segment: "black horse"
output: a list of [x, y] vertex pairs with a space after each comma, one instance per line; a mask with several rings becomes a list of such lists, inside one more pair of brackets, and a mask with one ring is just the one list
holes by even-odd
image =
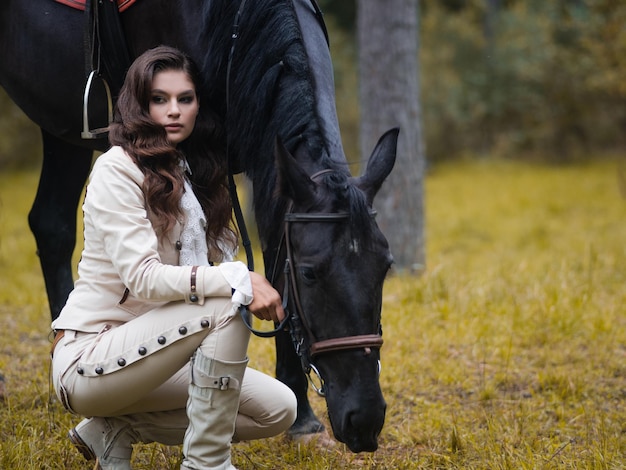
[[[391, 261], [388, 245], [373, 219], [372, 200], [395, 162], [397, 131], [391, 131], [381, 138], [363, 177], [351, 177], [341, 143], [335, 108], [332, 67], [323, 23], [313, 0], [185, 0], [140, 0], [119, 16], [130, 59], [161, 43], [178, 47], [190, 54], [201, 67], [205, 81], [200, 100], [222, 118], [226, 132], [224, 144], [234, 164], [252, 180], [254, 208], [268, 277], [285, 292], [295, 319], [289, 330], [277, 335], [277, 377], [291, 387], [298, 397], [298, 419], [290, 431], [293, 436], [323, 431], [307, 400], [307, 378], [301, 368], [320, 374], [334, 435], [354, 452], [376, 450], [386, 408], [378, 380], [382, 286]], [[70, 262], [76, 235], [75, 211], [90, 167], [93, 150], [106, 150], [106, 139], [81, 140], [83, 95], [86, 75], [83, 45], [84, 13], [48, 0], [2, 0], [0, 7], [0, 83], [19, 106], [42, 129], [44, 158], [37, 195], [28, 219], [35, 237], [53, 318], [57, 317], [73, 285]], [[117, 77], [109, 77], [115, 95]]]

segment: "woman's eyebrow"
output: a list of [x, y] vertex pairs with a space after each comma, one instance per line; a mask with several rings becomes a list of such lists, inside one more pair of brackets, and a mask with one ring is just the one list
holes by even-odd
[[[179, 96], [189, 94], [195, 94], [195, 92], [193, 89], [189, 89], [181, 92], [177, 94]], [[156, 94], [169, 94], [169, 93], [163, 90], [159, 89], [153, 89], [152, 88], [151, 93]]]

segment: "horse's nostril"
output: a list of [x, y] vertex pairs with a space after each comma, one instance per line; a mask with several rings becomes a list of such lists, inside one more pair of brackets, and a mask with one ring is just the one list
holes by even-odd
[[372, 452], [378, 449], [378, 438], [380, 431], [377, 427], [372, 427], [371, 420], [365, 419], [365, 416], [357, 411], [349, 412], [346, 418], [346, 436], [350, 436], [350, 438], [346, 440], [346, 443], [353, 452]]
[[359, 412], [359, 410], [355, 410], [348, 413], [347, 420], [348, 427], [354, 431], [356, 435], [360, 435], [362, 437], [372, 437], [376, 438], [379, 432], [376, 428], [376, 426], [372, 426], [373, 423], [371, 417], [363, 413]]

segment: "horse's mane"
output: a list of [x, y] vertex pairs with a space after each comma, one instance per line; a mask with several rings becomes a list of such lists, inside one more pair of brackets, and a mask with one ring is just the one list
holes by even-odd
[[[207, 57], [207, 63], [202, 67], [213, 77], [208, 81], [214, 89], [209, 91], [211, 103], [218, 103], [218, 113], [225, 117], [225, 123], [228, 133], [229, 152], [238, 156], [240, 165], [255, 183], [274, 183], [266, 180], [273, 169], [273, 150], [275, 137], [279, 136], [292, 154], [300, 143], [305, 143], [309, 154], [313, 158], [328, 158], [316, 108], [315, 95], [306, 52], [292, 0], [267, 0], [262, 2], [247, 1], [241, 12], [237, 39], [231, 39], [239, 2], [212, 2], [215, 8], [221, 10], [209, 12], [209, 21], [222, 16], [221, 21], [209, 25], [206, 30], [211, 32], [209, 51], [220, 51], [219, 56]], [[227, 83], [228, 58], [234, 43], [234, 49]], [[233, 23], [223, 20], [232, 17]], [[329, 158], [328, 165], [333, 166]]]
[[[247, 1], [238, 18], [237, 13], [240, 2], [214, 0], [206, 17], [209, 23], [204, 29], [207, 33], [207, 49], [210, 53], [201, 66], [208, 78], [210, 103], [224, 119], [227, 132], [229, 158], [239, 158], [235, 163], [252, 179], [255, 189], [254, 197], [258, 221], [260, 208], [264, 212], [262, 219], [271, 218], [285, 209], [285, 201], [275, 198], [276, 174], [274, 159], [275, 137], [279, 137], [292, 154], [302, 144], [307, 155], [314, 161], [310, 168], [332, 168], [346, 183], [350, 175], [344, 162], [338, 162], [329, 155], [316, 105], [316, 98], [307, 53], [292, 0]], [[347, 199], [348, 211], [352, 213], [369, 214], [364, 208], [363, 196], [354, 188], [342, 192]], [[233, 26], [239, 18], [238, 37], [232, 40]], [[234, 52], [229, 59], [234, 43]]]

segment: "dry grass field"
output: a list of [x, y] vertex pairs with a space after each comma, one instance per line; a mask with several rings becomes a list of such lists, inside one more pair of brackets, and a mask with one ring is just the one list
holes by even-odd
[[[622, 186], [624, 167], [614, 159], [560, 167], [497, 161], [463, 162], [432, 168], [426, 179], [427, 237], [427, 270], [421, 277], [391, 276], [386, 284], [383, 318], [385, 340], [381, 381], [388, 404], [387, 418], [377, 453], [352, 455], [341, 443], [330, 450], [295, 444], [282, 437], [234, 446], [234, 463], [241, 469], [613, 469], [626, 468], [626, 189]], [[25, 220], [38, 182], [35, 172], [0, 174], [0, 371], [5, 377], [4, 401], [0, 403], [0, 469], [90, 469], [69, 443], [65, 433], [79, 419], [66, 413], [49, 392], [49, 314], [35, 246]], [[152, 444], [135, 447], [134, 469], [176, 469], [181, 450]], [[250, 353], [252, 366], [271, 372], [273, 368], [273, 342], [254, 338]], [[324, 402], [311, 394], [314, 407], [324, 417]]]

